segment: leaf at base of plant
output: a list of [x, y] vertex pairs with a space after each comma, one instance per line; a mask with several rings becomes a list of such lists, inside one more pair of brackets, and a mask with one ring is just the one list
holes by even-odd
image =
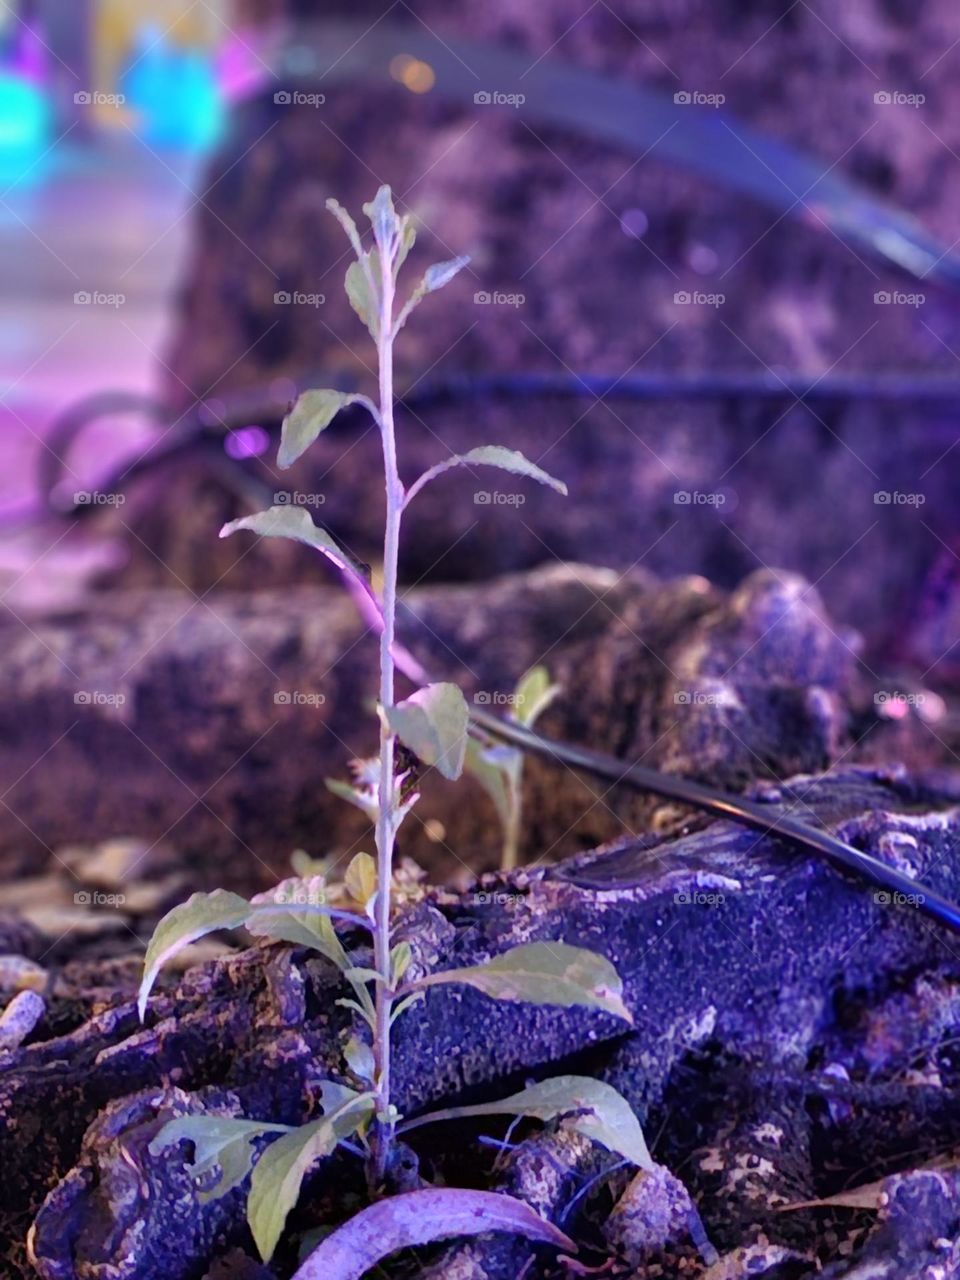
[[555, 1226], [540, 1217], [528, 1205], [507, 1195], [481, 1191], [448, 1188], [419, 1190], [391, 1197], [369, 1206], [329, 1235], [301, 1266], [292, 1280], [361, 1280], [379, 1261], [400, 1250], [460, 1236], [474, 1236], [490, 1232], [508, 1232], [573, 1253], [577, 1246]]
[[[625, 1098], [611, 1085], [588, 1076], [564, 1075], [528, 1086], [521, 1092], [495, 1102], [471, 1105], [445, 1110], [436, 1118], [453, 1119], [489, 1115], [509, 1115], [530, 1117], [546, 1122], [559, 1120], [563, 1128], [581, 1133], [641, 1168], [651, 1171], [653, 1164], [639, 1121]], [[432, 1117], [427, 1114], [406, 1123], [405, 1129], [411, 1129], [431, 1122]]]
[[339, 1142], [354, 1133], [375, 1105], [370, 1094], [357, 1094], [338, 1084], [336, 1096], [341, 1101], [330, 1113], [279, 1138], [262, 1153], [253, 1170], [247, 1208], [248, 1223], [263, 1260], [269, 1261], [281, 1236], [288, 1214], [298, 1200], [302, 1181], [317, 1161], [332, 1154]]

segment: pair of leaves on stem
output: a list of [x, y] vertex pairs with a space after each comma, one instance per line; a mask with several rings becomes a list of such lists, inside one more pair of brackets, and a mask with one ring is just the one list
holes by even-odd
[[[351, 923], [368, 929], [368, 920], [330, 907], [323, 902], [323, 881], [285, 881], [275, 890], [250, 901], [230, 891], [197, 892], [161, 919], [147, 949], [138, 1000], [141, 1018], [145, 1015], [147, 1000], [161, 968], [189, 944], [213, 932], [242, 926], [257, 937], [309, 947], [323, 954], [346, 973], [356, 971], [333, 926], [332, 918], [345, 915]], [[482, 964], [430, 974], [407, 986], [404, 995], [437, 986], [455, 984], [470, 986], [495, 999], [567, 1007], [578, 1005], [597, 1009], [632, 1022], [622, 997], [622, 982], [615, 968], [606, 957], [587, 949], [553, 941], [521, 944]], [[359, 893], [370, 888], [368, 875]]]
[[[304, 1177], [322, 1159], [332, 1154], [340, 1143], [354, 1134], [374, 1114], [374, 1096], [369, 1093], [358, 1093], [334, 1082], [324, 1082], [320, 1093], [324, 1113], [319, 1119], [294, 1127], [231, 1117], [181, 1116], [166, 1123], [150, 1143], [149, 1151], [154, 1156], [184, 1140], [194, 1144], [194, 1159], [187, 1167], [201, 1184], [197, 1198], [202, 1202], [221, 1197], [242, 1184], [252, 1171], [247, 1202], [247, 1220], [261, 1256], [267, 1260], [272, 1256], [288, 1215], [297, 1202]], [[254, 1164], [259, 1139], [271, 1139]]]
[[[250, 1171], [258, 1138], [274, 1138], [255, 1166], [247, 1212], [261, 1255], [270, 1257], [307, 1171], [370, 1120], [375, 1104], [373, 1091], [359, 1093], [329, 1081], [323, 1088], [324, 1116], [299, 1128], [224, 1117], [181, 1117], [166, 1124], [154, 1140], [155, 1151], [187, 1138], [195, 1143], [194, 1173], [203, 1181], [219, 1166], [219, 1175], [199, 1189], [202, 1198], [224, 1194], [241, 1183]], [[193, 941], [213, 931], [242, 925], [257, 935], [317, 949], [340, 967], [362, 999], [347, 1002], [369, 1022], [372, 1009], [367, 984], [379, 975], [353, 966], [333, 927], [328, 908], [319, 901], [323, 882], [290, 880], [252, 903], [224, 890], [196, 894], [162, 919], [148, 948], [139, 1002], [142, 1016], [160, 966]], [[521, 945], [483, 964], [427, 976], [407, 985], [398, 1013], [434, 985], [468, 985], [495, 999], [553, 1005], [593, 1007], [630, 1021], [617, 971], [605, 957], [581, 948], [552, 942]], [[488, 1114], [524, 1114], [544, 1121], [557, 1118], [639, 1164], [646, 1158], [640, 1128], [625, 1101], [610, 1087], [588, 1078], [567, 1077], [535, 1086], [501, 1102], [436, 1114], [436, 1119]], [[345, 1052], [348, 1067], [369, 1082], [373, 1058], [365, 1042], [354, 1035]], [[409, 947], [402, 943], [393, 950], [391, 983], [401, 983], [410, 960]], [[407, 1123], [413, 1129], [431, 1117], [421, 1117]]]
[[[202, 1184], [197, 1194], [201, 1202], [224, 1195], [242, 1184], [252, 1170], [247, 1206], [248, 1223], [262, 1257], [269, 1260], [282, 1233], [287, 1216], [298, 1201], [302, 1182], [314, 1166], [369, 1122], [375, 1105], [373, 1093], [359, 1093], [335, 1082], [323, 1082], [322, 1094], [323, 1117], [296, 1128], [239, 1118], [183, 1115], [164, 1124], [149, 1146], [153, 1156], [185, 1140], [194, 1143], [194, 1159], [187, 1167]], [[507, 1196], [492, 1196], [488, 1202], [482, 1193], [421, 1191], [412, 1194], [416, 1199], [393, 1198], [364, 1210], [322, 1244], [298, 1275], [335, 1276], [340, 1280], [361, 1276], [380, 1259], [399, 1249], [452, 1236], [475, 1234], [460, 1214], [460, 1197], [481, 1196], [474, 1204], [484, 1225], [477, 1230], [509, 1230], [571, 1248], [569, 1241], [525, 1206]], [[405, 1133], [428, 1123], [494, 1115], [523, 1116], [578, 1132], [644, 1169], [653, 1167], [639, 1123], [626, 1100], [612, 1086], [589, 1077], [566, 1075], [535, 1084], [500, 1101], [455, 1108], [422, 1116], [399, 1126]], [[256, 1149], [263, 1138], [271, 1140], [255, 1161]], [[408, 1220], [403, 1205], [416, 1208], [414, 1218]], [[485, 1209], [502, 1216], [491, 1218]]]
[[325, 206], [339, 221], [351, 243], [356, 259], [347, 269], [344, 284], [350, 304], [377, 344], [386, 336], [392, 340], [423, 297], [447, 284], [470, 260], [465, 256], [435, 264], [427, 270], [396, 318], [392, 320], [389, 335], [381, 335], [382, 269], [384, 261], [388, 261], [394, 284], [416, 240], [416, 228], [410, 215], [398, 216], [393, 205], [392, 192], [388, 186], [381, 186], [373, 201], [362, 206], [370, 222], [376, 244], [370, 251], [364, 251], [354, 219], [336, 200], [328, 199]]

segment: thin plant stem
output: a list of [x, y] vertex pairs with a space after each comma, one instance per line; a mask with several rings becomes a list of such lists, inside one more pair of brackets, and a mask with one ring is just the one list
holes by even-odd
[[398, 474], [393, 409], [394, 278], [392, 245], [379, 245], [381, 270], [378, 338], [380, 410], [386, 497], [382, 601], [383, 627], [380, 639], [380, 704], [381, 708], [379, 810], [376, 832], [377, 864], [377, 889], [374, 936], [376, 980], [374, 1049], [377, 1096], [377, 1129], [373, 1139], [368, 1180], [373, 1191], [382, 1186], [394, 1132], [391, 1104], [391, 1077], [390, 1028], [393, 999], [390, 970], [390, 915], [393, 853], [396, 830], [394, 766], [395, 739], [385, 715], [394, 704], [394, 656], [399, 542], [404, 496], [403, 487]]

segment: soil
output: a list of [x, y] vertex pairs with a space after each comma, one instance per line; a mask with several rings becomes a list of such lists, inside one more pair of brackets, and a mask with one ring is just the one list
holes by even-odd
[[[634, 1183], [596, 1148], [557, 1133], [520, 1130], [504, 1170], [490, 1174], [494, 1152], [478, 1139], [503, 1133], [496, 1125], [426, 1128], [400, 1178], [453, 1178], [523, 1194], [581, 1241], [583, 1261], [599, 1264], [615, 1245], [611, 1275], [769, 1276], [858, 1275], [920, 1276], [926, 1267], [951, 1266], [959, 1184], [949, 1161], [958, 1145], [957, 964], [952, 940], [908, 907], [897, 906], [796, 851], [727, 823], [714, 823], [697, 833], [651, 845], [629, 840], [547, 870], [488, 880], [463, 896], [429, 889], [405, 908], [402, 926], [425, 970], [461, 965], [518, 942], [554, 938], [599, 948], [619, 967], [635, 1025], [629, 1032], [611, 1015], [496, 1003], [468, 990], [440, 988], [398, 1027], [396, 1092], [404, 1113], [505, 1094], [525, 1078], [574, 1069], [595, 1074], [621, 1088], [643, 1120], [660, 1172]], [[53, 1038], [46, 1022], [7, 1061], [2, 1080], [4, 1211], [14, 1241], [8, 1274], [30, 1276], [21, 1242], [31, 1218], [29, 1253], [47, 1280], [108, 1270], [119, 1280], [185, 1280], [210, 1274], [291, 1276], [299, 1236], [339, 1216], [358, 1175], [346, 1155], [324, 1164], [310, 1181], [271, 1272], [256, 1270], [239, 1195], [198, 1203], [177, 1152], [151, 1156], [147, 1144], [164, 1118], [197, 1111], [295, 1122], [316, 1112], [320, 1079], [340, 1075], [340, 1043], [352, 1016], [335, 1006], [337, 971], [303, 951], [277, 946], [237, 952], [162, 982], [142, 1030], [133, 1007], [134, 970], [102, 1011]], [[847, 769], [826, 778], [799, 778], [766, 799], [772, 813], [803, 805], [830, 829], [953, 895], [960, 887], [949, 851], [958, 836], [954, 810], [905, 776]], [[497, 1278], [559, 1275], [555, 1260], [515, 1241], [493, 1237], [397, 1273]], [[832, 1204], [794, 1207], [883, 1179], [866, 1210]], [[36, 1118], [55, 1110], [62, 1123], [41, 1129]]]

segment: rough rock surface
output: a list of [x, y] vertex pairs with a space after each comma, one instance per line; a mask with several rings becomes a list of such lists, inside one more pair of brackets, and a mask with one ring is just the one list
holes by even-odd
[[[873, 1235], [871, 1214], [824, 1227], [815, 1210], [783, 1214], [781, 1196], [759, 1194], [765, 1182], [807, 1200], [853, 1181], [913, 1167], [960, 1144], [959, 1073], [938, 1003], [930, 1008], [931, 1052], [941, 1065], [938, 1079], [921, 1088], [899, 1084], [904, 1062], [895, 1052], [865, 1080], [844, 1081], [825, 1069], [825, 1046], [925, 974], [956, 984], [959, 976], [953, 939], [908, 908], [895, 906], [795, 849], [724, 822], [650, 848], [635, 840], [501, 883], [498, 892], [429, 893], [410, 924], [433, 968], [469, 963], [515, 942], [553, 938], [601, 949], [620, 968], [635, 1024], [631, 1032], [607, 1015], [491, 1003], [471, 990], [436, 988], [420, 1011], [398, 1024], [396, 1100], [408, 1114], [441, 1102], [494, 1096], [558, 1064], [595, 1072], [626, 1093], [655, 1142], [654, 1155], [686, 1184], [719, 1253], [770, 1242], [820, 1263], [837, 1264], [840, 1245], [889, 1254], [883, 1221]], [[316, 1112], [319, 1080], [340, 1070], [339, 1047], [348, 1015], [332, 1003], [338, 980], [324, 962], [282, 947], [247, 952], [192, 971], [176, 990], [160, 990], [141, 1031], [131, 1004], [120, 1005], [58, 1040], [39, 1039], [8, 1056], [0, 1083], [2, 1205], [13, 1250], [10, 1274], [27, 1276], [22, 1243], [30, 1218], [38, 1213], [29, 1248], [46, 1280], [67, 1280], [110, 1265], [117, 1280], [193, 1280], [230, 1248], [249, 1248], [238, 1196], [200, 1206], [186, 1185], [175, 1152], [150, 1158], [145, 1145], [163, 1116], [198, 1109], [290, 1120]], [[820, 778], [795, 778], [770, 810], [797, 805], [881, 857], [890, 856], [890, 835], [911, 831], [915, 872], [945, 893], [960, 894], [957, 816], [904, 776], [853, 770]], [[319, 1169], [290, 1224], [291, 1239], [334, 1212], [324, 1190], [345, 1185], [339, 1164]], [[932, 1246], [897, 1228], [895, 1248], [902, 1267]], [[443, 1164], [444, 1132], [439, 1128], [421, 1153]], [[772, 1128], [760, 1129], [763, 1091], [775, 1093]], [[468, 1157], [469, 1136], [458, 1126], [454, 1137], [459, 1168]], [[291, 1244], [277, 1256], [277, 1275], [291, 1273]], [[864, 1172], [863, 1131], [871, 1132], [870, 1168]], [[805, 1096], [802, 1124], [787, 1102]], [[37, 1121], [54, 1110], [63, 1120], [53, 1128]], [[174, 1237], [195, 1251], [172, 1250]]]
[[[373, 749], [374, 719], [358, 709], [373, 696], [376, 642], [363, 635], [351, 602], [333, 589], [195, 595], [165, 591], [106, 595], [85, 611], [0, 626], [6, 655], [0, 683], [0, 774], [10, 781], [0, 811], [0, 845], [8, 875], [25, 874], [63, 845], [136, 835], [151, 858], [170, 845], [187, 859], [193, 885], [263, 886], [285, 876], [291, 852], [300, 846], [313, 855], [350, 852], [371, 838], [360, 814], [326, 791], [324, 777], [344, 776], [348, 758]], [[558, 566], [494, 580], [481, 588], [428, 587], [405, 595], [401, 632], [419, 660], [440, 677], [456, 679], [477, 703], [502, 713], [518, 678], [533, 662], [544, 661], [564, 692], [539, 723], [547, 735], [731, 788], [825, 767], [834, 759], [881, 758], [895, 728], [897, 755], [921, 765], [944, 758], [950, 730], [929, 731], [912, 710], [903, 722], [877, 720], [871, 675], [856, 669], [856, 635], [833, 624], [811, 586], [792, 575], [756, 572], [728, 596], [694, 577], [659, 585], [638, 570], [626, 575], [580, 566]], [[531, 761], [526, 765], [524, 843], [528, 857], [550, 859], [679, 815], [656, 802], [576, 775]], [[401, 849], [420, 860], [438, 881], [497, 864], [500, 836], [492, 806], [469, 779], [454, 788], [429, 774], [423, 778], [423, 801], [405, 830]]]

